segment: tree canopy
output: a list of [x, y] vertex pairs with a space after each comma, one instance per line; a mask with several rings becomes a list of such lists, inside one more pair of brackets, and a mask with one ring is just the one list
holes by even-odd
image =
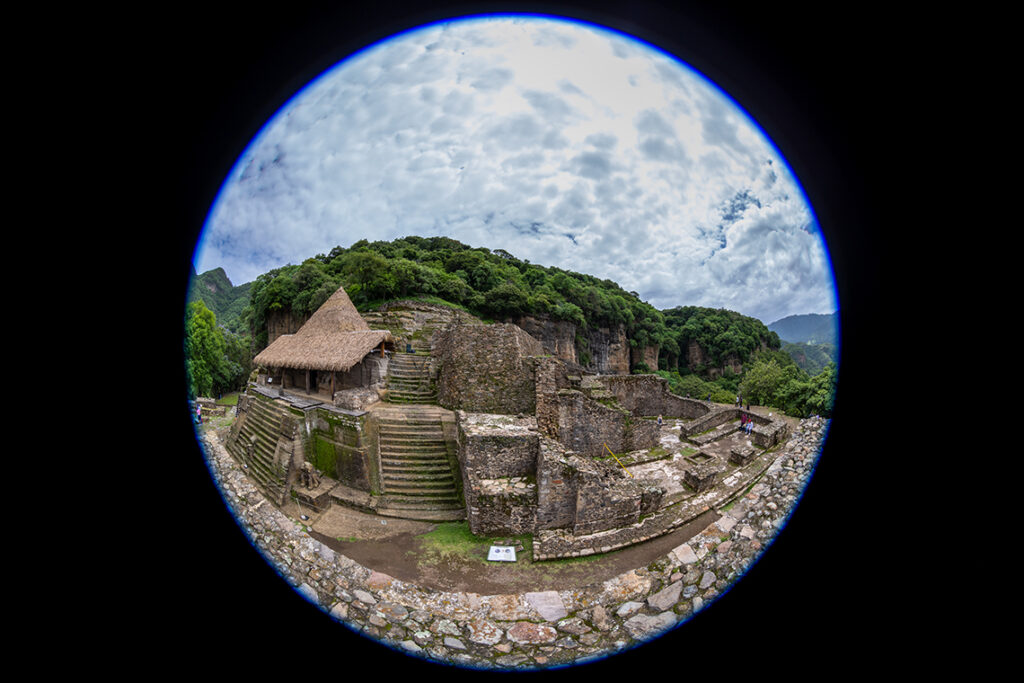
[[265, 331], [267, 315], [276, 310], [288, 310], [298, 317], [308, 316], [334, 291], [343, 286], [358, 309], [365, 310], [389, 300], [401, 298], [432, 298], [464, 308], [485, 319], [504, 319], [533, 315], [568, 321], [584, 329], [623, 325], [632, 346], [664, 345], [677, 353], [677, 344], [660, 311], [609, 280], [552, 267], [535, 265], [500, 249], [473, 248], [446, 237], [406, 237], [389, 242], [360, 240], [348, 248], [340, 247], [306, 260], [300, 266], [290, 265], [263, 274], [252, 283], [250, 303], [243, 316], [257, 345], [266, 344]]
[[216, 317], [201, 299], [189, 303], [186, 310], [184, 351], [189, 399], [199, 396], [212, 396], [240, 388], [248, 374], [251, 363], [249, 346], [247, 340], [217, 325]]
[[[308, 317], [341, 286], [359, 310], [367, 310], [400, 298], [424, 299], [462, 308], [486, 320], [505, 320], [532, 315], [570, 322], [577, 326], [577, 355], [585, 366], [591, 358], [584, 333], [590, 329], [622, 326], [631, 348], [659, 347], [659, 374], [668, 378], [675, 393], [730, 403], [739, 391], [756, 403], [773, 406], [790, 414], [827, 414], [831, 410], [836, 380], [835, 362], [812, 377], [782, 351], [779, 336], [760, 321], [729, 310], [685, 305], [661, 311], [610, 280], [521, 260], [503, 249], [473, 248], [450, 238], [409, 236], [389, 242], [361, 240], [347, 248], [339, 246], [296, 265], [289, 265], [266, 272], [251, 283], [249, 302], [239, 318], [252, 336], [254, 351], [267, 345], [267, 318], [275, 311], [289, 312], [298, 318]], [[683, 362], [692, 342], [699, 345], [708, 362], [706, 368], [690, 368]], [[745, 367], [742, 376], [724, 372], [712, 382], [703, 376], [708, 368], [724, 368], [733, 359]], [[217, 376], [210, 365], [197, 364], [193, 371], [198, 382]], [[210, 323], [195, 323], [205, 330]]]

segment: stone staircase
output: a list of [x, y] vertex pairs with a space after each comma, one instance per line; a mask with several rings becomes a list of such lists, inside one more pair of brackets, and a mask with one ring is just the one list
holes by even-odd
[[393, 410], [381, 414], [379, 421], [379, 436], [382, 494], [377, 513], [383, 515], [425, 520], [458, 520], [466, 518], [461, 494], [452, 469], [440, 418], [436, 411], [417, 410], [415, 406], [403, 406], [402, 410]]
[[417, 353], [406, 353], [402, 352], [393, 354], [388, 364], [387, 387], [387, 401], [391, 403], [412, 404], [436, 404], [437, 396], [436, 386], [432, 382], [432, 367], [429, 347], [418, 348], [413, 346]]
[[612, 392], [608, 390], [598, 376], [592, 375], [570, 375], [568, 377], [570, 388], [575, 389], [580, 391], [592, 399], [607, 402], [612, 402], [616, 401], [615, 396]]
[[297, 422], [286, 410], [269, 401], [248, 400], [244, 411], [233, 425], [233, 435], [229, 442], [229, 451], [247, 468], [247, 473], [257, 484], [268, 498], [279, 505], [283, 503], [287, 495], [289, 471], [294, 447], [301, 448], [301, 441], [295, 438]]

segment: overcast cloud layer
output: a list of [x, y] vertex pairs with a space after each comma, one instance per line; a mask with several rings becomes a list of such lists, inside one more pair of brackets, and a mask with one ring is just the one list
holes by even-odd
[[300, 93], [264, 129], [233, 169], [208, 219], [195, 259], [198, 273], [222, 266], [235, 285], [251, 281], [263, 272], [362, 240], [388, 240], [409, 235], [448, 236], [471, 246], [505, 250], [522, 259], [611, 279], [660, 309], [692, 304], [733, 310], [770, 322], [795, 313], [832, 313], [837, 307], [829, 262], [814, 216], [783, 160], [741, 110], [689, 68], [639, 42], [588, 26], [553, 20], [496, 18], [436, 25], [395, 38], [347, 60]]

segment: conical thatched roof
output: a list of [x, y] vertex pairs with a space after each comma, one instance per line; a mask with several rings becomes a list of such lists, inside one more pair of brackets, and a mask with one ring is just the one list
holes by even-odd
[[254, 358], [254, 363], [265, 367], [345, 371], [357, 364], [374, 348], [384, 341], [394, 341], [388, 330], [371, 330], [356, 310], [344, 289], [339, 288], [310, 318], [294, 335], [282, 335]]

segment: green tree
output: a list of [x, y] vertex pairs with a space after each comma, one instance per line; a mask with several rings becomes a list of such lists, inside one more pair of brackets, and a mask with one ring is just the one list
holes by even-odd
[[783, 369], [774, 358], [766, 361], [757, 361], [744, 373], [744, 377], [739, 386], [741, 395], [748, 401], [760, 405], [774, 405], [776, 397], [787, 377]]
[[831, 362], [819, 373], [810, 379], [810, 391], [805, 403], [805, 417], [814, 414], [831, 417], [834, 404], [838, 374], [835, 362]]
[[219, 385], [223, 385], [229, 377], [230, 368], [226, 367], [225, 342], [217, 327], [215, 317], [202, 301], [198, 300], [189, 303], [186, 314], [185, 337], [185, 358], [189, 397], [210, 396]]

